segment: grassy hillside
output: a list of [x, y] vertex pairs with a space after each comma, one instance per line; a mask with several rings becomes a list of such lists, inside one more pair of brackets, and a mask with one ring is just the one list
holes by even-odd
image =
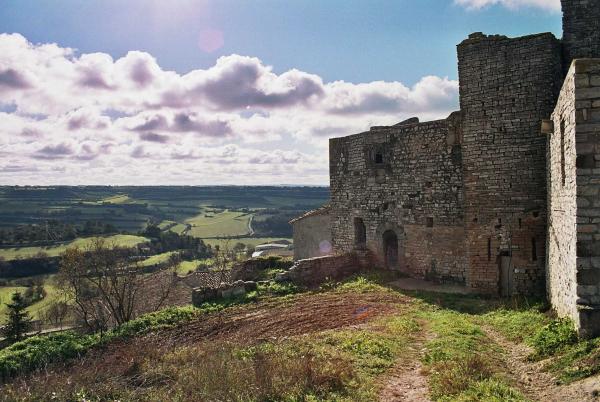
[[[0, 256], [6, 260], [12, 260], [18, 258], [26, 258], [31, 257], [41, 252], [45, 253], [49, 256], [58, 256], [63, 253], [68, 247], [86, 247], [94, 238], [80, 238], [69, 242], [54, 246], [43, 247], [31, 247], [9, 248], [0, 248]], [[113, 243], [118, 246], [125, 247], [133, 247], [141, 243], [148, 241], [148, 239], [144, 237], [131, 235], [114, 235], [112, 236], [107, 236], [106, 239], [109, 243]]]
[[252, 215], [248, 213], [234, 212], [226, 210], [218, 212], [208, 212], [208, 211], [188, 219], [184, 222], [191, 225], [191, 229], [188, 234], [195, 237], [204, 238], [223, 236], [235, 236], [249, 234], [249, 222]]
[[[101, 339], [86, 336], [52, 337], [27, 342], [0, 352], [0, 365], [5, 370], [31, 367], [43, 345], [47, 344], [53, 352], [39, 357], [59, 362], [29, 376], [24, 375], [0, 388], [0, 400], [49, 400], [65, 401], [84, 398], [90, 400], [169, 401], [192, 400], [285, 401], [357, 401], [396, 400], [408, 397], [416, 401], [473, 401], [592, 400], [595, 396], [587, 381], [573, 382], [598, 372], [598, 340], [578, 342], [569, 323], [553, 319], [546, 314], [543, 305], [518, 299], [508, 303], [469, 296], [398, 291], [362, 277], [322, 291], [279, 296], [263, 287], [243, 299], [228, 301], [231, 307], [206, 304], [201, 310], [175, 309], [141, 318]], [[74, 364], [59, 361], [88, 352]], [[121, 340], [136, 336], [135, 342]], [[580, 376], [564, 375], [576, 372]]]

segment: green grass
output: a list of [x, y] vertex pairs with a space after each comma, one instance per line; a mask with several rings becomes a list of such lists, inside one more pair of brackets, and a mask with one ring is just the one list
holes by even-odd
[[496, 370], [502, 358], [502, 352], [497, 345], [491, 343], [481, 328], [472, 316], [454, 311], [430, 306], [430, 311], [424, 310], [417, 315], [427, 321], [435, 337], [426, 344], [426, 352], [423, 361], [429, 374], [429, 381], [431, 396], [434, 401], [476, 401], [473, 396], [483, 392], [490, 401], [502, 401], [505, 396], [510, 394], [513, 401], [522, 401], [526, 400], [519, 392], [511, 388], [504, 377]]
[[119, 194], [121, 195], [116, 195], [104, 198], [98, 202], [102, 203], [121, 204], [125, 203], [129, 203], [134, 201], [129, 196], [124, 194]]
[[7, 310], [6, 303], [10, 303], [12, 296], [15, 292], [20, 292], [22, 293], [28, 288], [20, 286], [8, 286], [6, 287], [0, 287], [0, 324], [4, 322], [6, 311]]
[[213, 260], [209, 258], [206, 259], [201, 259], [189, 261], [181, 261], [177, 267], [176, 270], [177, 274], [182, 275], [186, 275], [191, 272], [196, 270], [197, 266], [201, 264], [210, 264]]
[[[92, 242], [93, 238], [79, 238], [69, 242], [54, 246], [42, 247], [30, 247], [12, 248], [0, 249], [0, 257], [2, 257], [6, 260], [13, 260], [19, 258], [30, 258], [41, 252], [45, 253], [49, 256], [58, 256], [63, 253], [68, 247], [77, 247], [84, 248]], [[106, 237], [107, 242], [123, 247], [133, 247], [148, 240], [147, 238], [139, 236], [118, 234]]]
[[170, 251], [164, 253], [158, 254], [150, 257], [140, 262], [140, 265], [145, 267], [147, 266], [151, 266], [164, 263], [167, 262], [172, 255], [177, 255], [179, 251]]
[[232, 212], [227, 210], [219, 213], [212, 213], [204, 212], [192, 218], [188, 219], [184, 222], [192, 225], [189, 235], [200, 238], [244, 235], [249, 233], [248, 225], [251, 215], [238, 212]]
[[[46, 292], [46, 296], [41, 300], [29, 306], [26, 310], [34, 320], [41, 319], [43, 314], [51, 304], [60, 299], [60, 294], [59, 290], [55, 284], [53, 276], [50, 276], [44, 279], [43, 286]], [[19, 286], [10, 286], [8, 287], [0, 287], [0, 324], [4, 321], [6, 317], [7, 309], [5, 304], [9, 302], [13, 293], [17, 291], [24, 293], [27, 288]]]

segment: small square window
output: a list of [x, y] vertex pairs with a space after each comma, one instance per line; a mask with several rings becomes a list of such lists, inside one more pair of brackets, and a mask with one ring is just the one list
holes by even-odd
[[429, 227], [433, 227], [433, 217], [427, 217], [426, 220], [426, 226]]
[[375, 155], [375, 163], [378, 164], [382, 164], [384, 160], [383, 158], [383, 154], [381, 152], [377, 152]]

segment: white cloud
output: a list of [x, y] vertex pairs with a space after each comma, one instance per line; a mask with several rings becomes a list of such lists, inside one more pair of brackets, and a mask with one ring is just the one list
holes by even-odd
[[560, 12], [561, 8], [560, 0], [454, 0], [455, 4], [471, 9], [480, 9], [495, 5], [500, 5], [513, 10], [525, 7], [533, 7], [555, 12]]
[[153, 55], [133, 50], [117, 60], [104, 53], [78, 54], [75, 50], [54, 44], [32, 44], [19, 34], [0, 34], [0, 112], [0, 144], [3, 148], [0, 163], [0, 182], [4, 184], [31, 184], [40, 183], [187, 184], [234, 183], [244, 184], [293, 183], [327, 184], [327, 138], [363, 131], [372, 125], [392, 124], [417, 114], [422, 120], [442, 118], [458, 107], [458, 83], [447, 78], [428, 76], [411, 86], [398, 82], [349, 83], [344, 81], [324, 82], [319, 76], [294, 69], [278, 74], [258, 58], [234, 55], [219, 58], [212, 67], [181, 74], [161, 69]]

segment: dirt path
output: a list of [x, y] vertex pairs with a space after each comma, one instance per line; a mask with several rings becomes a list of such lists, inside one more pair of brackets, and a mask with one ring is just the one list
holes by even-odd
[[506, 353], [506, 358], [504, 362], [506, 371], [513, 379], [517, 387], [532, 401], [549, 402], [565, 402], [569, 401], [586, 402], [593, 402], [600, 401], [598, 393], [600, 389], [600, 377], [593, 377], [565, 386], [558, 385], [556, 379], [549, 373], [544, 370], [545, 361], [530, 362], [526, 359], [532, 352], [531, 348], [523, 344], [516, 344], [510, 341], [490, 327], [484, 326], [483, 329], [490, 339], [503, 348]]
[[432, 337], [430, 333], [426, 332], [421, 332], [408, 347], [407, 351], [403, 352], [403, 356], [391, 370], [381, 391], [379, 397], [380, 402], [430, 402], [427, 376], [422, 373], [422, 365], [421, 361], [425, 351], [425, 345]]

